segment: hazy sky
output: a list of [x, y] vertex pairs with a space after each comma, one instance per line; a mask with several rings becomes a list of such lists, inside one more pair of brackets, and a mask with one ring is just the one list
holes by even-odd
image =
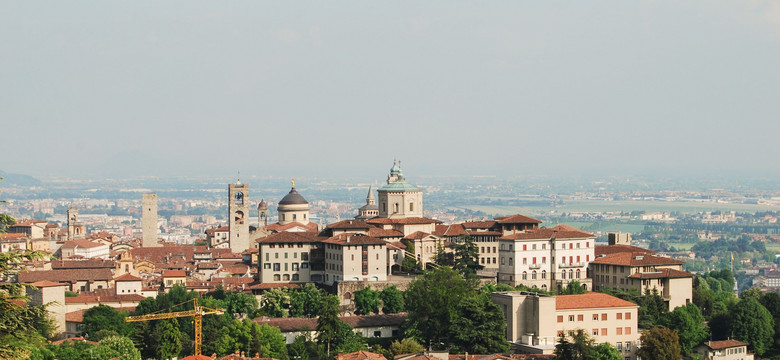
[[0, 170], [37, 176], [138, 175], [224, 175], [237, 173], [279, 176], [343, 175], [351, 173], [384, 177], [394, 157], [402, 158], [406, 176], [491, 174], [506, 175], [660, 173], [780, 174], [780, 2], [774, 1], [444, 1], [221, 1], [217, 2], [177, 1], [0, 1]]

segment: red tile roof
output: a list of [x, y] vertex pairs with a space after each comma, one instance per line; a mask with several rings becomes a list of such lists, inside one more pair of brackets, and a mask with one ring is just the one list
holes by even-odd
[[720, 350], [730, 348], [743, 346], [747, 346], [748, 344], [737, 340], [733, 340], [710, 341], [702, 343], [708, 347], [714, 350]]
[[359, 234], [342, 233], [338, 235], [334, 236], [322, 241], [324, 243], [334, 244], [339, 245], [385, 245], [388, 243], [381, 239]]
[[507, 217], [496, 217], [497, 222], [501, 224], [534, 223], [538, 224], [543, 222], [537, 219], [518, 214]]
[[654, 272], [638, 273], [631, 274], [628, 278], [641, 279], [667, 278], [691, 278], [695, 276], [695, 274], [689, 272], [672, 269], [665, 268], [663, 269], [658, 269]]
[[635, 246], [629, 245], [615, 244], [617, 245], [600, 245], [596, 246], [594, 250], [595, 256], [611, 254], [628, 252], [629, 253], [639, 253], [654, 254], [657, 252], [650, 250]]
[[23, 283], [33, 283], [37, 281], [46, 280], [65, 283], [72, 283], [78, 281], [96, 281], [101, 280], [110, 281], [114, 278], [111, 269], [100, 268], [98, 269], [70, 269], [48, 270], [21, 272], [18, 275], [19, 281]]
[[361, 350], [356, 352], [336, 356], [336, 360], [387, 360], [384, 355]]
[[36, 287], [39, 288], [51, 287], [58, 286], [65, 286], [67, 285], [57, 282], [55, 282], [47, 280], [40, 280], [42, 281], [37, 281], [31, 284], [31, 285]]
[[374, 226], [365, 222], [357, 220], [344, 220], [327, 226], [328, 229], [368, 229]]
[[542, 228], [535, 230], [503, 236], [499, 239], [510, 240], [526, 240], [535, 239], [533, 240], [541, 239], [548, 240], [554, 237], [554, 239], [566, 239], [589, 238], [595, 237], [594, 235], [583, 231], [578, 230], [574, 231], [555, 227], [557, 228]]
[[65, 304], [84, 303], [93, 303], [116, 302], [138, 302], [146, 298], [142, 295], [134, 294], [121, 294], [123, 295], [105, 296], [87, 296], [65, 297]]
[[382, 238], [387, 237], [403, 237], [403, 233], [399, 231], [393, 229], [371, 228], [370, 228], [368, 232], [369, 236]]
[[372, 224], [422, 224], [441, 223], [440, 220], [431, 219], [426, 217], [416, 217], [402, 218], [396, 219], [375, 217], [371, 219], [366, 220], [367, 223]]
[[12, 240], [21, 239], [27, 237], [27, 233], [0, 233], [0, 239], [5, 240]]
[[449, 237], [455, 236], [466, 235], [467, 233], [463, 226], [460, 224], [453, 224], [451, 225], [436, 225], [433, 234], [439, 236], [451, 236]]
[[74, 240], [66, 241], [62, 246], [62, 248], [84, 248], [86, 249], [100, 247], [106, 245], [85, 239], [76, 239]]
[[462, 226], [467, 229], [489, 229], [493, 227], [497, 224], [497, 222], [493, 220], [489, 220], [487, 221], [470, 221], [464, 222], [463, 221]]
[[665, 257], [656, 256], [645, 253], [615, 253], [595, 258], [592, 263], [599, 264], [617, 265], [626, 266], [639, 266], [662, 265], [682, 265], [684, 262]]
[[587, 292], [589, 293], [574, 295], [560, 295], [556, 296], [556, 310], [579, 309], [618, 307], [639, 307], [636, 304], [610, 295], [596, 292]]
[[115, 278], [114, 279], [115, 282], [130, 281], [142, 281], [142, 279], [133, 275], [129, 273], [127, 273], [125, 274]]
[[162, 275], [164, 277], [186, 277], [186, 272], [183, 270], [163, 270]]
[[431, 235], [431, 234], [424, 232], [420, 231], [416, 231], [416, 232], [410, 234], [404, 237], [403, 239], [408, 240], [420, 240], [425, 238], [426, 237]]
[[257, 240], [258, 243], [304, 243], [320, 241], [324, 239], [324, 237], [319, 237], [318, 234], [311, 232], [278, 232]]
[[115, 261], [111, 260], [96, 259], [74, 260], [64, 260], [56, 260], [51, 262], [52, 269], [82, 269], [103, 268], [114, 269], [116, 265]]

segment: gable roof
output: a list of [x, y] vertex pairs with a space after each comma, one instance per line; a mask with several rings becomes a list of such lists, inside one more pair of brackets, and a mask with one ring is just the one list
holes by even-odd
[[336, 360], [387, 360], [384, 355], [360, 350], [359, 351], [340, 355], [336, 356]]
[[130, 281], [142, 281], [142, 279], [133, 275], [129, 273], [127, 273], [125, 274], [115, 278], [114, 279], [115, 282]]
[[696, 275], [689, 272], [673, 269], [663, 268], [653, 272], [643, 272], [631, 274], [628, 278], [641, 279], [668, 278], [682, 278], [693, 277]]
[[504, 217], [496, 217], [495, 219], [498, 223], [503, 224], [529, 223], [534, 223], [539, 224], [543, 221], [523, 215], [517, 214], [512, 216]]
[[321, 242], [326, 243], [340, 245], [384, 245], [388, 244], [384, 240], [360, 234], [343, 233], [324, 240]]
[[594, 250], [595, 256], [612, 254], [617, 253], [622, 253], [626, 252], [631, 253], [638, 253], [655, 254], [655, 251], [635, 246], [630, 245], [618, 244], [613, 245], [597, 245]]
[[534, 230], [502, 236], [500, 239], [505, 240], [535, 240], [539, 239], [548, 240], [552, 238], [557, 239], [566, 239], [589, 238], [595, 237], [594, 235], [580, 230], [568, 230], [564, 228], [556, 227], [552, 228], [542, 228]]
[[610, 295], [596, 292], [589, 292], [584, 294], [570, 295], [558, 295], [555, 297], [556, 301], [556, 310], [579, 309], [618, 307], [639, 307], [636, 304]]
[[624, 266], [638, 266], [661, 265], [681, 265], [685, 263], [671, 258], [652, 255], [643, 252], [637, 253], [632, 253], [623, 252], [619, 253], [615, 253], [596, 258], [591, 262], [597, 264], [619, 265]]
[[32, 283], [43, 280], [66, 283], [72, 283], [78, 281], [100, 281], [98, 280], [110, 281], [114, 278], [111, 269], [103, 268], [98, 269], [70, 269], [48, 270], [22, 272], [18, 273], [18, 281], [24, 283]]
[[731, 340], [712, 341], [704, 342], [703, 344], [711, 349], [716, 350], [721, 350], [729, 348], [744, 346], [747, 346], [748, 344], [737, 340], [729, 339]]
[[341, 229], [348, 230], [369, 229], [373, 227], [373, 226], [363, 221], [357, 220], [343, 220], [327, 226], [328, 229]]

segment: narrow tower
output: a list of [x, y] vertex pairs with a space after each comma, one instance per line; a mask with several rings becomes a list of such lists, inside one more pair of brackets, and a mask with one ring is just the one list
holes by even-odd
[[267, 216], [268, 208], [266, 203], [263, 198], [260, 203], [258, 205], [258, 223], [260, 227], [267, 226], [267, 222], [268, 218]]
[[84, 224], [78, 220], [78, 209], [71, 207], [67, 211], [68, 238], [68, 240], [72, 240], [84, 237], [86, 229]]
[[357, 220], [365, 220], [370, 219], [379, 215], [379, 208], [376, 204], [375, 198], [373, 192], [373, 188], [374, 187], [370, 186], [368, 192], [366, 200], [366, 204], [358, 209], [358, 214], [356, 217]]
[[248, 184], [242, 184], [239, 179], [235, 184], [229, 184], [228, 188], [229, 194], [229, 242], [232, 252], [236, 253], [240, 253], [250, 248], [249, 223], [249, 205], [248, 201], [249, 193], [249, 188]]
[[142, 196], [142, 247], [157, 247], [161, 246], [158, 241], [158, 229], [157, 225], [158, 221], [158, 212], [157, 193], [144, 193]]

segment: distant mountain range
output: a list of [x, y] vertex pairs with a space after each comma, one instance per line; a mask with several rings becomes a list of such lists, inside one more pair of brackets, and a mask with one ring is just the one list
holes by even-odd
[[0, 187], [11, 186], [38, 186], [42, 185], [42, 181], [33, 177], [29, 175], [21, 174], [8, 173], [4, 171], [0, 170], [0, 177], [4, 179], [0, 181]]

